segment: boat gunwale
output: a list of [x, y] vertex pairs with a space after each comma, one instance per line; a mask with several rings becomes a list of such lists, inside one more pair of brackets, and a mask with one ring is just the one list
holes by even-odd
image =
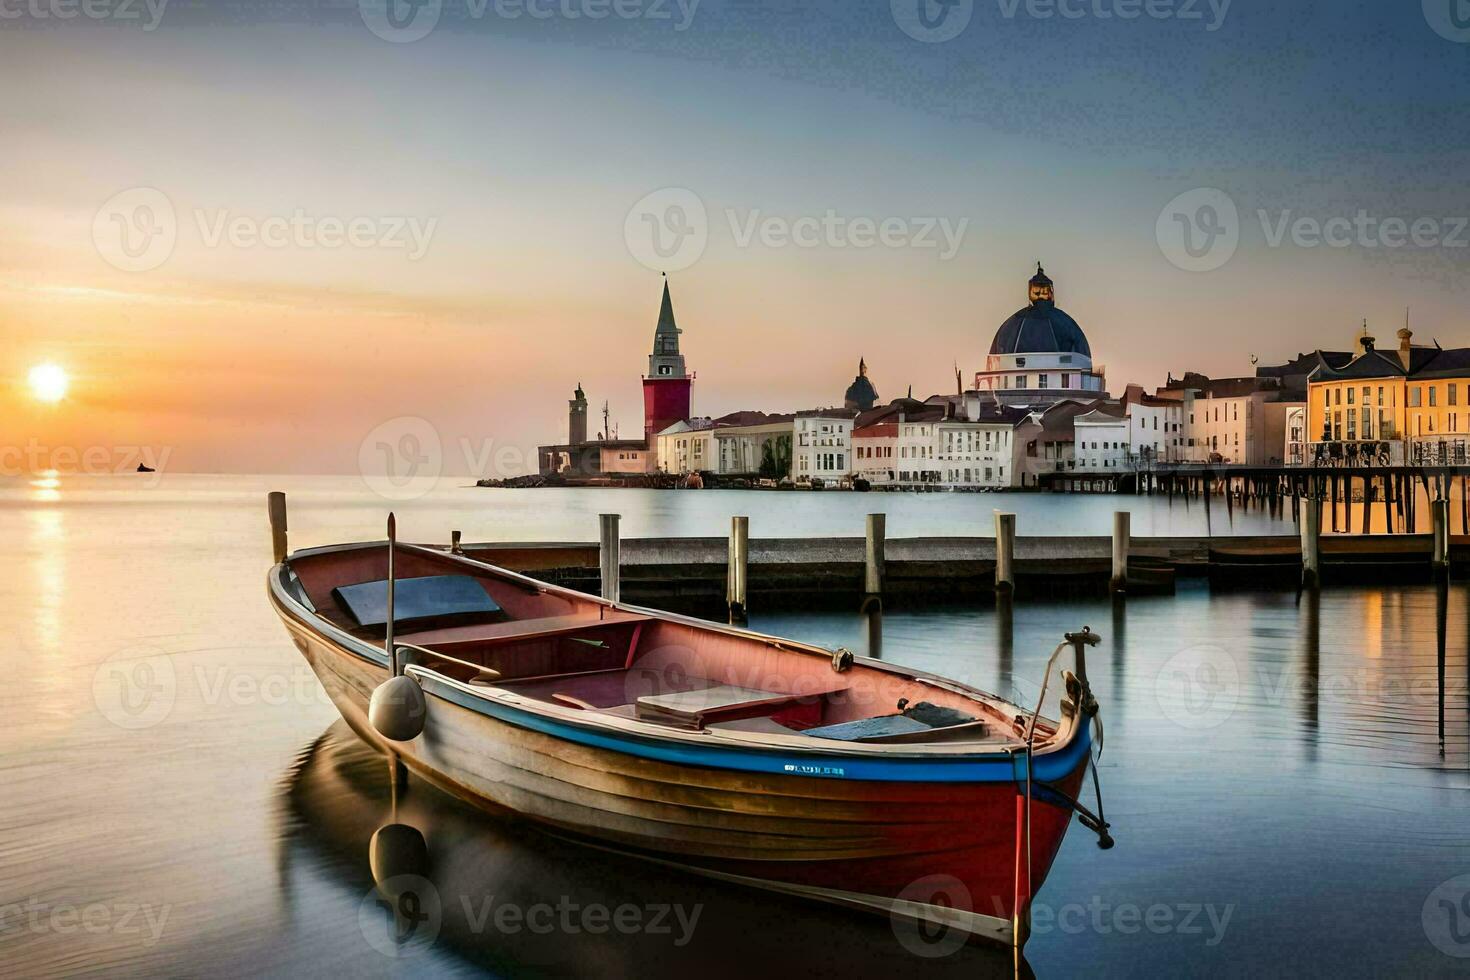
[[[497, 705], [560, 725], [656, 744], [744, 751], [791, 753], [822, 759], [864, 761], [1009, 764], [1018, 779], [1025, 779], [1024, 743], [988, 744], [885, 744], [838, 742], [828, 745], [804, 736], [716, 729], [686, 730], [530, 699], [496, 687], [473, 687], [425, 667], [413, 665], [413, 670], [460, 696], [452, 699], [434, 691], [435, 696], [486, 715], [475, 704]], [[832, 653], [811, 645], [681, 615], [619, 603], [545, 583], [487, 563], [426, 546], [399, 543], [399, 548], [465, 564], [545, 593], [616, 610], [640, 614], [686, 626], [774, 645], [780, 649], [830, 659]], [[323, 546], [295, 552], [268, 572], [269, 596], [283, 618], [350, 654], [384, 669], [389, 665], [386, 651], [341, 629], [298, 600], [287, 590], [289, 564], [298, 558], [386, 546], [386, 541]], [[865, 668], [936, 686], [995, 708], [1001, 706], [1029, 714], [1023, 707], [948, 678], [863, 657], [853, 658]], [[1037, 762], [1067, 752], [1087, 729], [1075, 711], [1065, 716], [1050, 739], [1032, 749]], [[496, 718], [514, 726], [515, 720]]]

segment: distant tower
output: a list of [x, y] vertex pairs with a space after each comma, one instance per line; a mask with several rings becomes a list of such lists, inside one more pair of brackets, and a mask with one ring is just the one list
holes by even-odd
[[680, 330], [675, 319], [668, 282], [665, 275], [662, 303], [649, 362], [649, 373], [643, 380], [645, 411], [645, 439], [650, 446], [656, 434], [674, 424], [690, 418], [692, 378], [688, 373], [679, 343]]
[[579, 382], [573, 399], [569, 401], [569, 445], [580, 445], [587, 441], [588, 400]]
[[844, 405], [846, 409], [856, 409], [865, 411], [873, 408], [879, 399], [879, 395], [868, 377], [865, 359], [860, 358], [858, 375], [845, 392]]

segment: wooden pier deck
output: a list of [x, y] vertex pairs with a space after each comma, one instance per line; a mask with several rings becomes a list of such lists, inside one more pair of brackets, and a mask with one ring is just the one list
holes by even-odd
[[[1131, 538], [1128, 556], [1128, 593], [1171, 594], [1177, 577], [1202, 577], [1226, 587], [1247, 586], [1294, 590], [1301, 579], [1301, 543], [1297, 536], [1186, 537]], [[748, 601], [751, 608], [855, 607], [865, 599], [866, 540], [858, 537], [751, 539], [748, 546]], [[620, 544], [620, 596], [629, 602], [679, 610], [708, 611], [723, 607], [726, 598], [730, 544], [724, 537], [624, 539]], [[983, 599], [996, 594], [996, 539], [988, 537], [888, 538], [883, 561], [883, 602], [890, 605], [921, 605]], [[1081, 537], [1016, 537], [1014, 547], [1015, 590], [1020, 597], [1106, 595], [1110, 581], [1112, 538], [1104, 536]], [[1321, 542], [1324, 582], [1430, 581], [1432, 535], [1323, 535]], [[593, 542], [465, 545], [472, 556], [554, 583], [597, 594], [601, 587], [599, 543]], [[1470, 535], [1451, 538], [1451, 564], [1470, 569]]]

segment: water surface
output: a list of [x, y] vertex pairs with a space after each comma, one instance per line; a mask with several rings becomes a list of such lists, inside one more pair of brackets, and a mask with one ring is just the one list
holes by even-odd
[[[389, 503], [347, 478], [168, 477], [157, 483], [104, 478], [13, 481], [0, 488], [0, 525], [11, 559], [1, 579], [0, 720], [0, 959], [6, 973], [363, 975], [739, 975], [774, 970], [834, 976], [988, 975], [1010, 971], [1010, 957], [972, 948], [950, 953], [881, 920], [706, 882], [569, 843], [476, 813], [414, 781], [394, 806], [381, 762], [346, 732], [264, 601], [266, 488], [290, 493], [293, 547], [379, 537]], [[753, 627], [937, 671], [1028, 702], [1059, 633], [1088, 624], [1105, 637], [1089, 662], [1106, 729], [1101, 787], [1119, 845], [1104, 854], [1076, 824], [1044, 889], [1026, 966], [1041, 976], [1240, 973], [1465, 975], [1470, 947], [1470, 872], [1466, 586], [1352, 588], [1311, 596], [1225, 593], [1186, 580], [1175, 598], [1030, 603], [887, 614], [879, 622], [855, 613], [753, 614]], [[394, 503], [407, 537], [435, 541], [460, 527], [471, 540], [591, 540], [599, 511], [622, 511], [627, 534], [722, 534], [732, 511], [751, 513], [754, 534], [858, 533], [867, 510], [888, 509], [890, 534], [987, 533], [992, 508], [1016, 509], [1036, 533], [1103, 533], [1120, 498], [965, 495], [744, 494], [478, 490], [446, 486], [419, 500]], [[437, 931], [391, 943], [368, 857], [374, 832], [394, 822], [422, 834], [441, 907]], [[1122, 498], [1135, 507], [1135, 533], [1200, 533], [1201, 507]], [[498, 906], [577, 910], [548, 933], [494, 925]], [[624, 930], [583, 927], [625, 907]], [[665, 932], [653, 929], [654, 906], [665, 906]], [[1441, 751], [1440, 662], [1445, 674]]]

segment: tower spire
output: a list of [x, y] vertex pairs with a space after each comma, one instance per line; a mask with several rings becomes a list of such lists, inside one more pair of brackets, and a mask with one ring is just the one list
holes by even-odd
[[660, 311], [649, 361], [649, 377], [669, 378], [686, 376], [685, 362], [680, 350], [679, 338], [682, 332], [678, 326], [673, 308], [668, 277], [665, 273]]

